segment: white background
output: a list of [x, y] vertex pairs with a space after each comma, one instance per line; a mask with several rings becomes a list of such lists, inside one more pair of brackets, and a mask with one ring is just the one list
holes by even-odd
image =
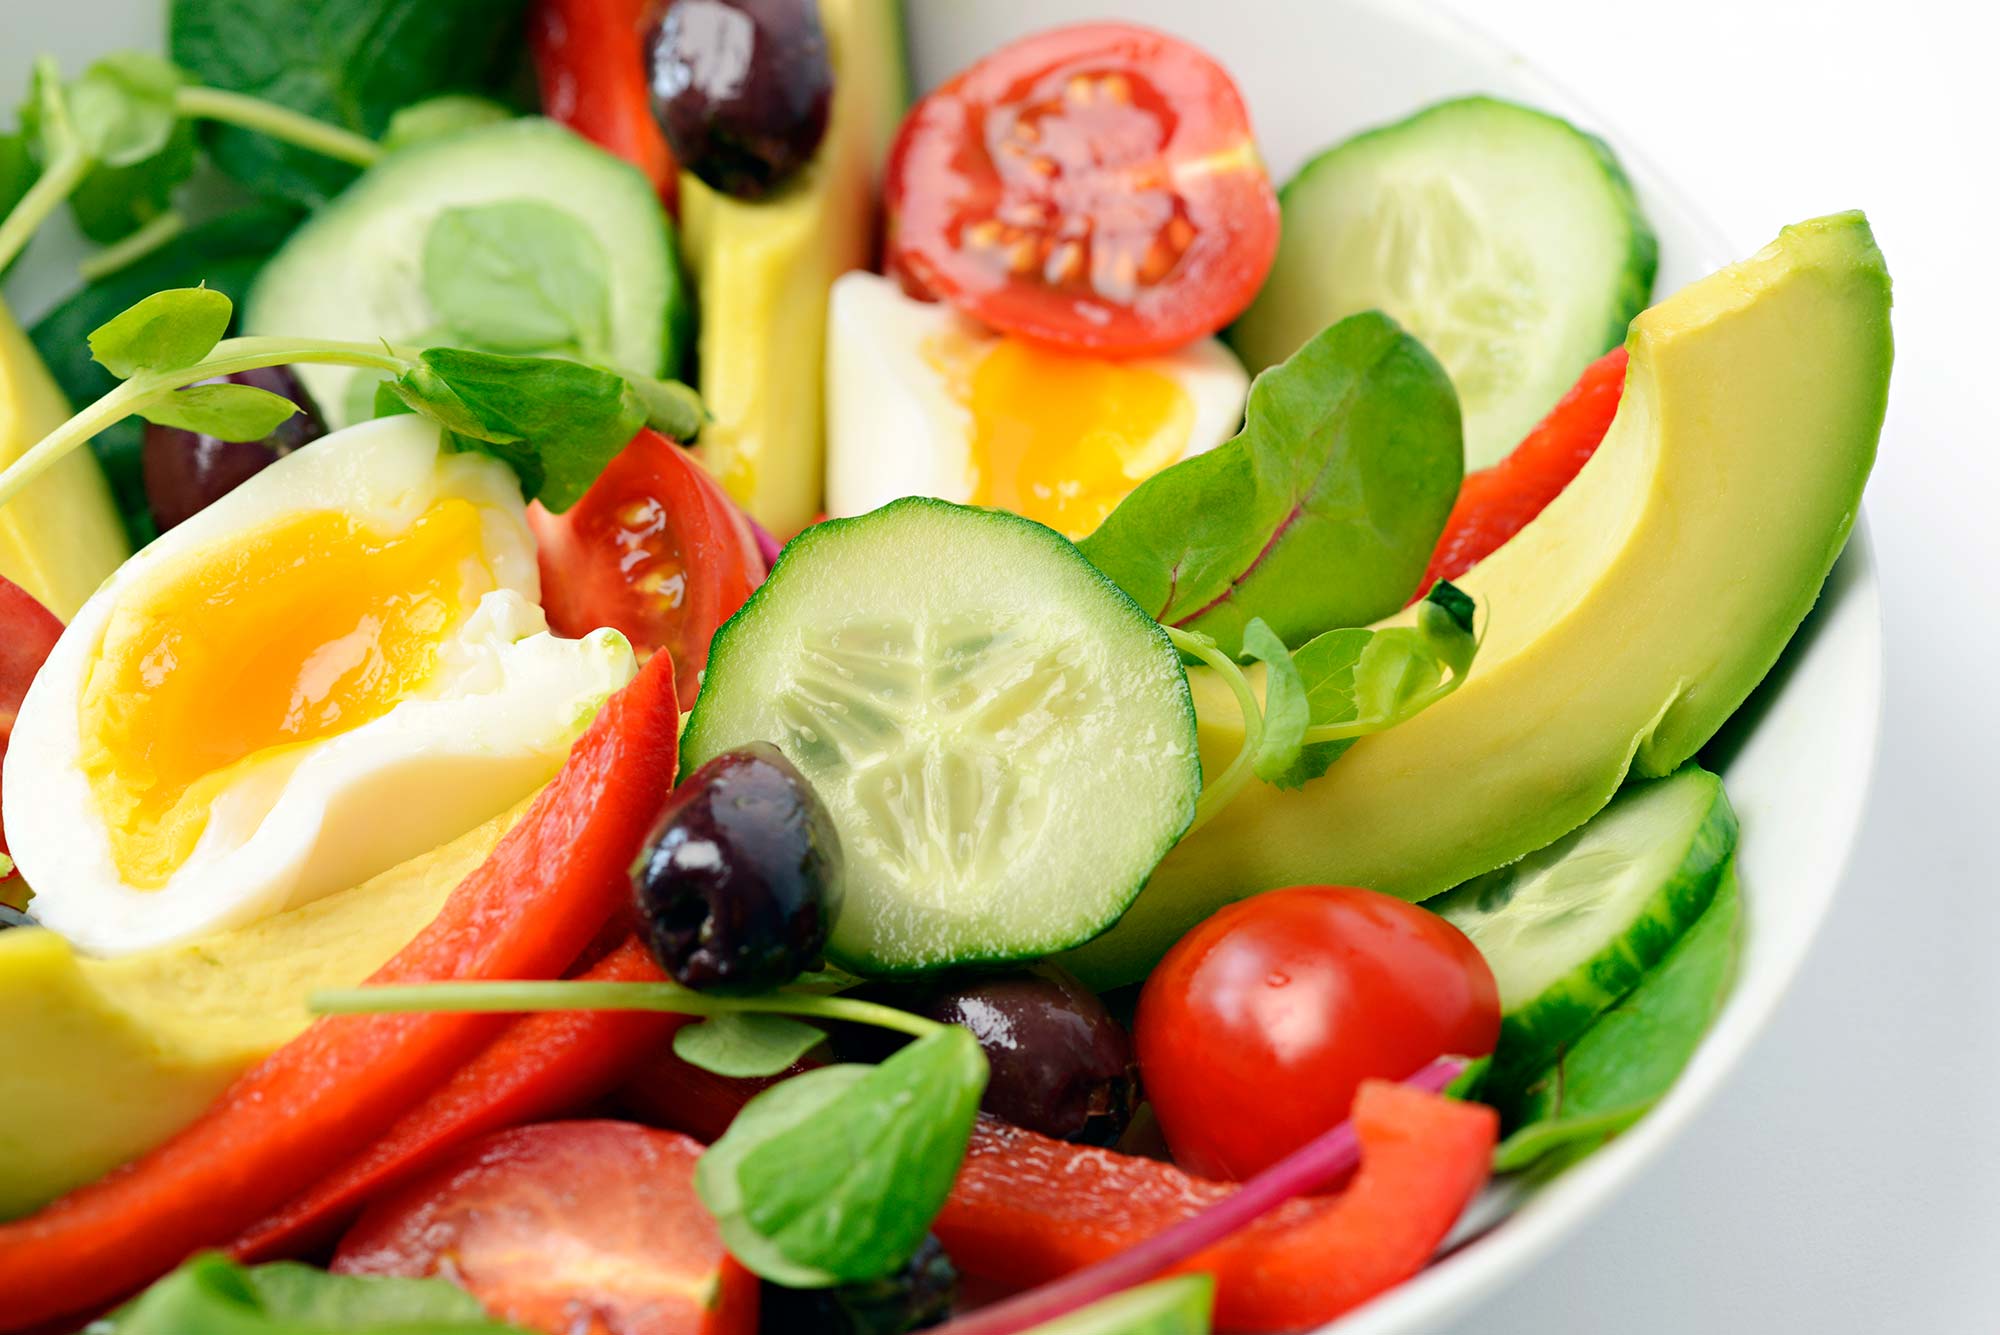
[[1747, 253], [1789, 221], [1855, 205], [1868, 210], [1895, 281], [1897, 356], [1887, 428], [1866, 503], [1882, 572], [1888, 689], [1881, 765], [1851, 874], [1794, 991], [1725, 1090], [1639, 1182], [1575, 1239], [1449, 1332], [1453, 1335], [1690, 1335], [1694, 1332], [1987, 1335], [2000, 1331], [2000, 886], [1993, 849], [2000, 846], [2000, 697], [1994, 679], [2000, 599], [1991, 581], [2000, 544], [2000, 373], [1994, 366], [2000, 242], [2000, 76], [1991, 6], [1920, 0], [1867, 4], [1795, 0], [1445, 0], [1446, 7], [1515, 48], [1599, 113], [1621, 143], [1650, 158]]

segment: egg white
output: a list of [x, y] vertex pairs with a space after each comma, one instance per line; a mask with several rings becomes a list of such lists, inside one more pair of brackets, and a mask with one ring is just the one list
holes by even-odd
[[[972, 456], [974, 417], [938, 365], [941, 359], [966, 373], [1000, 338], [947, 304], [920, 301], [906, 295], [892, 278], [855, 270], [835, 281], [830, 295], [827, 349], [827, 506], [834, 518], [861, 514], [907, 495], [929, 496], [962, 503], [973, 499], [976, 469]], [[1210, 337], [1163, 356], [1132, 359], [1122, 364], [1171, 378], [1189, 398], [1194, 411], [1184, 458], [1206, 451], [1234, 436], [1241, 423], [1248, 386], [1248, 374], [1227, 347]]]
[[[12, 854], [32, 888], [37, 919], [88, 952], [114, 954], [165, 944], [245, 923], [349, 886], [454, 837], [523, 798], [551, 777], [605, 698], [634, 675], [635, 657], [622, 635], [606, 629], [574, 642], [550, 635], [541, 610], [534, 544], [513, 473], [492, 458], [443, 450], [439, 429], [420, 418], [400, 415], [339, 431], [281, 460], [147, 547], [112, 575], [69, 624], [24, 700], [0, 778], [0, 795]], [[384, 534], [403, 531], [438, 499], [460, 497], [477, 507], [484, 556], [496, 586], [439, 647], [439, 670], [416, 692], [371, 721], [252, 767], [211, 805], [206, 828], [184, 862], [159, 889], [136, 889], [119, 875], [108, 834], [83, 769], [82, 692], [116, 606], [170, 581], [196, 555], [289, 514], [337, 508]]]

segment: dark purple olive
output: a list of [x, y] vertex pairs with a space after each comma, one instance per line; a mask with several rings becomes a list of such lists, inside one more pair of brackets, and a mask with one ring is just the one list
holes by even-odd
[[292, 400], [302, 409], [261, 441], [233, 442], [149, 422], [145, 427], [142, 457], [143, 482], [151, 510], [161, 531], [168, 530], [211, 504], [284, 455], [324, 435], [326, 430], [310, 398], [288, 367], [273, 367], [245, 371], [200, 382], [206, 384], [226, 381], [254, 386]]
[[821, 1289], [803, 1290], [765, 1283], [760, 1299], [760, 1331], [767, 1335], [903, 1335], [940, 1325], [951, 1316], [958, 1288], [958, 1272], [935, 1235], [928, 1235], [904, 1267], [887, 1277]]
[[774, 745], [759, 743], [715, 757], [675, 789], [631, 873], [638, 913], [652, 951], [671, 976], [687, 987], [718, 991], [759, 991], [787, 983], [818, 960], [839, 907], [842, 863], [837, 831], [811, 786]]
[[655, 29], [649, 45], [649, 76], [654, 112], [680, 165], [723, 193], [756, 200], [773, 190], [812, 159], [826, 129], [833, 76], [816, 0], [674, 0]]
[[[945, 975], [921, 981], [871, 984], [848, 995], [888, 1004], [942, 1022], [964, 1025], [980, 1041], [991, 1071], [982, 1110], [1013, 1124], [1058, 1139], [1108, 1146], [1123, 1133], [1138, 1100], [1136, 1068], [1129, 1038], [1094, 994], [1068, 972], [1044, 963], [1002, 973]], [[842, 1027], [835, 1037], [842, 1056], [878, 1060], [902, 1041], [884, 1030]]]

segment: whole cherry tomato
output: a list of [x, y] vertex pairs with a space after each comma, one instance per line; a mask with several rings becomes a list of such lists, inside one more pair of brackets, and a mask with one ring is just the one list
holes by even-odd
[[892, 148], [884, 189], [889, 219], [888, 263], [911, 290], [944, 299], [988, 325], [1066, 349], [1114, 356], [1169, 351], [1223, 327], [1251, 301], [1274, 259], [1279, 223], [1275, 193], [1254, 144], [1244, 104], [1229, 76], [1208, 55], [1173, 37], [1127, 23], [1096, 23], [1050, 30], [1003, 47], [936, 89], [911, 110]]
[[528, 518], [538, 540], [543, 601], [551, 628], [573, 638], [607, 625], [624, 633], [642, 657], [663, 649], [672, 656], [681, 706], [691, 707], [713, 635], [764, 578], [766, 566], [747, 518], [691, 456], [663, 436], [645, 429], [616, 457], [576, 505], [559, 515], [531, 505]]
[[1134, 1028], [1142, 1080], [1174, 1158], [1194, 1174], [1225, 1179], [1245, 1179], [1348, 1117], [1356, 1089], [1370, 1077], [1401, 1081], [1440, 1055], [1484, 1056], [1497, 1041], [1501, 1011], [1492, 971], [1467, 937], [1434, 913], [1383, 894], [1351, 887], [1311, 886], [1267, 892], [1223, 909], [1184, 936], [1153, 971], [1142, 992]]
[[676, 206], [677, 168], [664, 135], [652, 115], [644, 50], [646, 34], [664, 6], [663, 0], [537, 0], [530, 12], [529, 36], [544, 112], [602, 147], [639, 167], [653, 182], [670, 211]]

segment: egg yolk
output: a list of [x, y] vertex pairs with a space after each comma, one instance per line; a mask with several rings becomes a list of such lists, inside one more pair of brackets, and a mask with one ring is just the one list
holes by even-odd
[[1000, 340], [973, 368], [964, 396], [972, 419], [973, 503], [1015, 511], [1076, 539], [1092, 532], [1139, 482], [1182, 457], [1189, 442], [1195, 412], [1190, 398], [1174, 380], [1155, 371], [1106, 360], [1063, 354], [1012, 337]]
[[113, 859], [125, 882], [158, 889], [186, 859], [207, 826], [212, 803], [239, 782], [302, 756], [302, 747], [377, 719], [423, 684], [435, 670], [441, 639], [494, 583], [484, 558], [479, 512], [471, 502], [455, 498], [435, 502], [402, 532], [384, 536], [339, 510], [295, 514], [201, 555], [113, 613], [81, 695], [82, 766], [110, 836]]

